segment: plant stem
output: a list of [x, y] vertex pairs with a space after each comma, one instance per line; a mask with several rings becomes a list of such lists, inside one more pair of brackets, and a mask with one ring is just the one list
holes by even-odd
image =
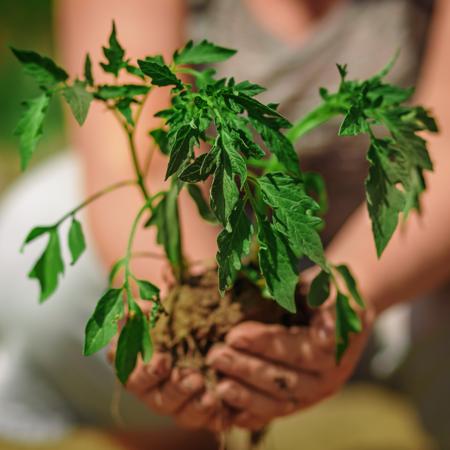
[[97, 199], [104, 195], [122, 187], [129, 186], [138, 184], [136, 180], [125, 180], [113, 184], [97, 192], [89, 197], [81, 203], [71, 210], [58, 220], [54, 226], [57, 227], [68, 218], [74, 215], [80, 210]]
[[134, 168], [137, 178], [137, 183], [141, 190], [145, 199], [148, 200], [150, 199], [150, 195], [148, 191], [144, 182], [144, 178], [139, 164], [136, 147], [135, 145], [133, 132], [127, 128], [125, 130], [127, 134]]

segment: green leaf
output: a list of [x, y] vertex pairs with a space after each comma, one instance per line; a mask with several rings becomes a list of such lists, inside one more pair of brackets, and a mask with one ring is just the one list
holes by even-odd
[[230, 231], [231, 227], [229, 223], [229, 217], [239, 197], [239, 191], [236, 183], [234, 179], [231, 162], [226, 152], [222, 151], [219, 158], [216, 169], [214, 173], [214, 177], [210, 193], [210, 204], [215, 215], [225, 228]]
[[323, 216], [328, 210], [328, 196], [326, 188], [325, 181], [322, 176], [318, 173], [312, 172], [303, 172], [303, 180], [305, 187], [306, 192], [316, 200], [319, 205], [320, 210], [319, 208], [318, 213]]
[[160, 290], [158, 287], [148, 281], [144, 280], [138, 280], [140, 279], [136, 280], [136, 281], [138, 285], [140, 296], [141, 299], [148, 300], [154, 300], [159, 298]]
[[246, 163], [244, 159], [237, 149], [235, 142], [233, 138], [229, 132], [225, 129], [221, 129], [219, 133], [220, 133], [220, 137], [219, 144], [226, 153], [230, 162], [231, 168], [232, 173], [239, 176], [241, 186], [244, 184], [247, 178], [247, 168]]
[[300, 177], [300, 168], [298, 156], [291, 142], [287, 137], [278, 131], [262, 124], [254, 123], [256, 130], [260, 133], [263, 140], [270, 152], [276, 156], [279, 161], [291, 175]]
[[149, 87], [147, 86], [136, 84], [127, 84], [123, 85], [103, 85], [99, 86], [94, 96], [103, 100], [127, 98], [133, 99], [134, 97], [144, 95], [149, 91]]
[[322, 269], [311, 283], [310, 289], [308, 293], [307, 299], [309, 306], [314, 307], [319, 307], [329, 298], [330, 292], [330, 274]]
[[221, 47], [211, 43], [206, 40], [204, 40], [196, 44], [193, 43], [193, 41], [189, 41], [183, 49], [175, 52], [173, 57], [175, 64], [179, 65], [200, 64], [204, 64], [220, 62], [228, 59], [234, 55], [237, 51], [232, 49]]
[[92, 71], [92, 66], [91, 59], [89, 53], [87, 53], [85, 58], [84, 69], [84, 75], [85, 81], [90, 87], [94, 86], [94, 81]]
[[[386, 169], [389, 165], [389, 157], [381, 145], [373, 143], [370, 148], [367, 156], [369, 163], [369, 174], [365, 183], [366, 188], [367, 206], [372, 223], [372, 227], [377, 253], [380, 257], [397, 227], [399, 215], [403, 210], [405, 206], [405, 198], [404, 193], [399, 190], [396, 185], [390, 182]], [[378, 151], [374, 148], [378, 145]]]
[[58, 284], [59, 276], [64, 273], [64, 263], [62, 259], [58, 232], [56, 228], [51, 228], [49, 231], [49, 239], [46, 248], [28, 275], [29, 278], [38, 280], [40, 285], [40, 303], [44, 302], [56, 289]]
[[152, 214], [150, 218], [146, 223], [146, 227], [154, 225], [157, 229], [157, 243], [163, 245], [165, 252], [170, 263], [175, 269], [180, 268], [182, 263], [181, 236], [179, 216], [178, 205], [177, 201], [180, 187], [178, 183], [172, 183], [170, 190], [164, 194], [162, 198], [156, 206], [152, 208]]
[[109, 38], [109, 47], [102, 47], [104, 55], [107, 59], [107, 63], [99, 63], [105, 72], [110, 73], [117, 77], [121, 69], [126, 66], [126, 62], [124, 59], [125, 52], [120, 44], [117, 39], [115, 22], [113, 22], [112, 31]]
[[174, 138], [170, 144], [170, 157], [165, 177], [166, 180], [172, 175], [177, 172], [180, 167], [192, 156], [196, 133], [194, 129], [189, 125], [185, 125], [179, 128]]
[[245, 109], [250, 117], [262, 124], [275, 130], [282, 128], [291, 128], [291, 123], [274, 109], [243, 93], [239, 93], [239, 95], [228, 94], [224, 95], [227, 99], [240, 105]]
[[364, 308], [364, 302], [358, 289], [356, 281], [348, 267], [345, 265], [339, 265], [335, 267], [342, 277], [347, 287], [349, 293], [352, 297], [357, 303], [360, 307]]
[[209, 204], [207, 203], [199, 186], [192, 184], [188, 184], [187, 187], [189, 194], [196, 204], [199, 215], [205, 220], [212, 223], [217, 224], [217, 219], [210, 208]]
[[118, 342], [115, 361], [116, 373], [121, 383], [125, 385], [130, 375], [136, 366], [138, 354], [142, 352], [145, 326], [143, 315], [138, 305], [133, 300], [129, 302], [129, 315], [125, 325], [124, 326], [121, 331]]
[[153, 85], [160, 86], [166, 86], [173, 85], [179, 87], [183, 84], [170, 69], [167, 65], [165, 65], [161, 57], [148, 57], [144, 60], [138, 60], [138, 64], [142, 72], [146, 75], [151, 78]]
[[63, 95], [71, 109], [73, 114], [79, 125], [83, 125], [86, 119], [89, 110], [90, 104], [93, 99], [93, 95], [86, 90], [85, 83], [78, 80], [76, 80], [72, 86], [65, 86], [63, 90]]
[[261, 93], [266, 91], [267, 89], [257, 84], [252, 83], [246, 80], [246, 81], [241, 82], [233, 86], [233, 89], [239, 93], [242, 93], [247, 95], [251, 97], [255, 96]]
[[90, 356], [106, 346], [116, 334], [118, 330], [118, 323], [124, 314], [124, 309], [122, 289], [109, 289], [98, 302], [93, 314], [87, 323], [85, 333], [84, 356]]
[[338, 291], [336, 301], [336, 321], [335, 325], [336, 329], [336, 362], [340, 362], [349, 344], [349, 336], [351, 332], [358, 333], [362, 331], [362, 326], [360, 318], [352, 308], [351, 308], [348, 297]]
[[164, 129], [160, 128], [152, 130], [151, 130], [149, 134], [150, 134], [160, 149], [161, 152], [166, 155], [169, 155], [170, 151], [169, 146], [168, 134], [167, 133]]
[[133, 126], [134, 125], [134, 121], [132, 113], [131, 104], [135, 101], [131, 98], [123, 98], [117, 102], [115, 106], [125, 119], [127, 123]]
[[43, 124], [48, 108], [50, 100], [49, 94], [43, 93], [42, 95], [34, 99], [24, 103], [25, 109], [14, 132], [14, 134], [20, 137], [20, 147], [21, 163], [22, 171], [26, 169], [30, 160], [43, 133]]
[[48, 57], [44, 57], [33, 51], [28, 51], [11, 48], [12, 51], [16, 57], [22, 64], [26, 73], [35, 79], [38, 84], [43, 87], [48, 88], [55, 86], [55, 85], [68, 79], [68, 74], [63, 69], [58, 66]]
[[72, 258], [71, 265], [74, 265], [85, 250], [86, 249], [86, 245], [81, 223], [74, 217], [71, 224], [68, 235], [68, 244]]
[[226, 290], [231, 287], [236, 277], [237, 272], [242, 268], [242, 258], [249, 254], [252, 231], [252, 225], [245, 211], [245, 203], [240, 199], [230, 217], [230, 222], [232, 225], [232, 230], [228, 231], [226, 229], [222, 230], [217, 239], [218, 250], [216, 258], [218, 266], [219, 289], [222, 293]]
[[319, 235], [316, 229], [321, 223], [321, 219], [313, 215], [319, 210], [318, 204], [306, 193], [304, 184], [298, 180], [282, 173], [274, 172], [261, 177], [258, 180], [264, 200], [274, 211], [277, 224], [277, 228], [285, 234], [289, 241], [293, 250], [297, 257], [305, 255], [314, 262], [320, 265], [324, 270], [328, 270], [325, 259], [323, 246]]
[[259, 225], [258, 240], [260, 245], [259, 256], [259, 263], [261, 271], [266, 281], [268, 290], [277, 303], [291, 313], [296, 313], [295, 295], [296, 287], [298, 283], [298, 274], [297, 261], [287, 241], [286, 237], [277, 230], [273, 224], [269, 223], [266, 219], [259, 217], [258, 220]]
[[365, 116], [363, 111], [353, 105], [349, 110], [344, 119], [339, 130], [339, 136], [355, 136], [370, 131], [366, 121], [367, 119]]
[[51, 231], [54, 227], [52, 226], [39, 226], [34, 228], [28, 233], [28, 234], [23, 243], [21, 247], [22, 252], [25, 246], [25, 245], [36, 239], [41, 236]]

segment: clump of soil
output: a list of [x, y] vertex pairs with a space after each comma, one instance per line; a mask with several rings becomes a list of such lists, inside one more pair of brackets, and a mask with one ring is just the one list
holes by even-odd
[[223, 341], [228, 331], [238, 323], [249, 320], [267, 323], [278, 323], [286, 325], [308, 325], [310, 314], [303, 297], [298, 293], [297, 298], [298, 312], [294, 315], [289, 313], [278, 305], [275, 301], [263, 297], [259, 288], [247, 278], [242, 275], [238, 277], [232, 290], [221, 297], [218, 289], [216, 270], [209, 270], [201, 275], [192, 277], [184, 284], [175, 286], [162, 303], [166, 313], [160, 315], [152, 332], [152, 338], [156, 349], [171, 352], [176, 366], [193, 368], [201, 370], [205, 368], [204, 360], [207, 353], [214, 344]]

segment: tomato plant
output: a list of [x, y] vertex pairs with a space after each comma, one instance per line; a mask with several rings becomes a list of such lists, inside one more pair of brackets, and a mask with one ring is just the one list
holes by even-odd
[[[377, 253], [380, 257], [402, 217], [406, 218], [411, 210], [419, 208], [420, 195], [425, 190], [424, 171], [433, 170], [426, 142], [418, 133], [425, 130], [437, 132], [436, 122], [423, 107], [406, 105], [414, 90], [394, 86], [383, 81], [394, 61], [379, 73], [366, 80], [349, 80], [346, 66], [337, 65], [341, 81], [337, 93], [320, 89], [321, 105], [293, 124], [277, 111], [278, 104], [263, 104], [256, 97], [266, 89], [249, 81], [237, 81], [232, 78], [216, 79], [214, 69], [209, 66], [232, 57], [237, 52], [205, 41], [197, 43], [189, 42], [175, 53], [169, 63], [160, 55], [148, 56], [134, 62], [127, 58], [113, 27], [108, 46], [102, 49], [106, 60], [100, 63], [102, 70], [116, 79], [112, 84], [97, 84], [93, 78], [91, 58], [86, 55], [83, 78], [70, 80], [68, 73], [51, 60], [34, 52], [12, 49], [14, 54], [42, 89], [39, 96], [27, 102], [16, 131], [19, 137], [22, 168], [26, 168], [40, 138], [47, 109], [53, 96], [62, 95], [80, 125], [86, 120], [91, 102], [101, 102], [114, 114], [127, 135], [135, 173], [134, 180], [119, 180], [75, 207], [54, 224], [33, 228], [25, 240], [25, 245], [46, 235], [47, 245], [28, 275], [40, 283], [40, 302], [47, 300], [57, 288], [67, 263], [61, 255], [60, 226], [66, 220], [71, 221], [67, 239], [73, 265], [78, 261], [86, 247], [81, 223], [76, 218], [80, 209], [101, 196], [125, 186], [134, 186], [142, 192], [142, 205], [132, 225], [125, 255], [112, 268], [109, 287], [98, 303], [86, 329], [84, 353], [88, 356], [104, 347], [120, 332], [115, 362], [118, 377], [124, 383], [135, 366], [138, 355], [148, 362], [153, 352], [151, 330], [159, 320], [164, 305], [159, 288], [149, 281], [136, 278], [131, 269], [134, 237], [139, 226], [157, 228], [157, 241], [163, 248], [179, 285], [189, 284], [189, 265], [183, 257], [178, 198], [182, 190], [188, 190], [203, 220], [221, 225], [217, 240], [217, 288], [222, 296], [234, 288], [237, 278], [244, 277], [257, 287], [262, 298], [269, 297], [290, 313], [295, 314], [300, 259], [306, 257], [321, 268], [306, 297], [311, 307], [317, 307], [327, 300], [334, 285], [336, 314], [336, 357], [339, 362], [348, 344], [349, 335], [362, 330], [357, 308], [365, 307], [349, 268], [342, 264], [336, 265], [326, 259], [319, 232], [323, 225], [324, 185], [320, 175], [302, 172], [294, 145], [304, 134], [337, 116], [343, 118], [337, 134], [344, 136], [368, 135], [370, 143], [367, 156], [369, 170], [365, 184], [367, 201]], [[147, 182], [144, 170], [137, 157], [134, 133], [141, 116], [142, 107], [151, 90], [171, 86], [171, 105], [155, 115], [161, 119], [161, 126], [148, 132], [155, 145], [167, 158], [166, 178], [169, 182], [167, 190], [153, 192]], [[144, 313], [133, 293], [136, 286], [140, 299], [153, 302], [152, 313]], [[123, 71], [135, 77], [135, 83], [121, 84], [117, 79]], [[209, 200], [199, 185], [211, 180]], [[123, 270], [123, 283], [117, 288], [113, 279]], [[209, 149], [202, 154], [197, 150], [202, 142]]]

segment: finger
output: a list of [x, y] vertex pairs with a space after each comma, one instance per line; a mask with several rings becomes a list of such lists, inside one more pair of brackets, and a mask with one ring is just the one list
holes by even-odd
[[214, 347], [207, 356], [207, 363], [220, 372], [256, 388], [265, 393], [270, 395], [279, 400], [290, 400], [300, 390], [306, 392], [309, 390], [316, 390], [320, 385], [320, 380], [317, 376], [292, 370], [281, 365], [275, 364], [257, 357], [245, 354], [224, 345]]
[[208, 424], [213, 421], [213, 417], [217, 414], [221, 405], [218, 397], [209, 392], [205, 392], [196, 396], [186, 403], [178, 412], [175, 417], [177, 424], [185, 428], [195, 429], [198, 428], [208, 428]]
[[142, 395], [142, 399], [150, 408], [163, 414], [171, 415], [178, 411], [183, 405], [197, 394], [203, 389], [204, 385], [203, 377], [199, 373], [190, 371], [187, 374], [176, 367], [172, 372], [169, 380], [155, 388]]
[[234, 380], [227, 379], [219, 383], [217, 387], [217, 392], [220, 398], [231, 407], [242, 411], [244, 410], [262, 421], [269, 421], [274, 418], [286, 415], [292, 413], [296, 408], [297, 404], [294, 400], [280, 401], [268, 396], [263, 393], [250, 388]]
[[152, 358], [149, 364], [144, 364], [141, 359], [138, 360], [137, 367], [130, 376], [126, 385], [127, 389], [137, 395], [140, 395], [157, 386], [158, 385], [170, 376], [172, 361], [170, 354], [166, 353], [155, 353]]
[[265, 422], [248, 412], [243, 412], [234, 417], [233, 424], [239, 427], [244, 428], [251, 431], [258, 431], [264, 428], [269, 422]]
[[268, 360], [285, 365], [296, 370], [301, 369], [313, 373], [317, 373], [332, 368], [334, 364], [333, 354], [326, 351], [317, 343], [311, 339], [311, 329], [308, 327], [292, 327], [288, 328], [280, 325], [268, 325], [256, 322], [246, 322], [236, 326], [230, 331], [226, 338], [226, 342], [231, 346], [237, 349], [256, 355], [260, 356]]

